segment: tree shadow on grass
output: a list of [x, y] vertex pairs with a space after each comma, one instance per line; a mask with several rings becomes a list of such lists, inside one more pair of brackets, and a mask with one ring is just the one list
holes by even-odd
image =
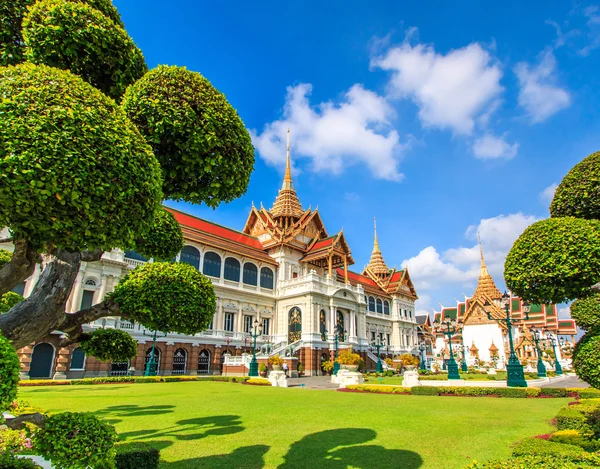
[[376, 438], [376, 432], [370, 429], [352, 428], [344, 428], [313, 433], [292, 444], [284, 459], [286, 461], [277, 469], [303, 469], [311, 467], [322, 469], [346, 469], [350, 467], [361, 469], [417, 469], [422, 465], [423, 461], [420, 455], [414, 452], [405, 450], [387, 449], [381, 446], [363, 444]]
[[[160, 469], [192, 469], [199, 468], [222, 469], [261, 469], [265, 466], [264, 456], [270, 447], [265, 445], [253, 445], [239, 448], [228, 454], [209, 456], [178, 461], [174, 462], [161, 462]], [[307, 466], [316, 468], [319, 466]]]
[[102, 417], [129, 417], [146, 416], [161, 415], [174, 412], [176, 405], [154, 405], [150, 406], [128, 405], [118, 405], [116, 406], [112, 406], [101, 409], [95, 412], [96, 415]]
[[171, 437], [177, 440], [183, 441], [196, 440], [212, 436], [225, 435], [238, 433], [244, 430], [239, 416], [231, 415], [222, 415], [180, 420], [173, 425], [158, 429], [145, 429], [129, 432], [119, 434], [120, 439], [125, 441], [132, 440], [145, 440], [158, 438]]

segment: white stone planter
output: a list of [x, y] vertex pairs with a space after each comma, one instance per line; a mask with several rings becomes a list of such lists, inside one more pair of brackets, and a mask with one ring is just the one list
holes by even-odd
[[32, 460], [34, 462], [42, 468], [45, 469], [54, 469], [54, 467], [51, 463], [40, 456], [28, 455], [17, 455], [16, 458], [28, 459]]

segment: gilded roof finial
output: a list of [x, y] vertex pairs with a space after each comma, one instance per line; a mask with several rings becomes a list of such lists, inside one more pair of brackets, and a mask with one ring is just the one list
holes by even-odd
[[283, 182], [282, 189], [293, 189], [293, 185], [291, 175], [291, 167], [290, 144], [290, 130], [288, 127], [287, 131], [287, 135], [286, 158], [286, 167], [285, 174]]
[[389, 274], [389, 269], [386, 264], [383, 258], [378, 242], [377, 234], [376, 229], [376, 219], [374, 216], [374, 245], [370, 261], [366, 269], [378, 276], [385, 276]]
[[481, 268], [477, 286], [475, 291], [473, 297], [478, 297], [484, 294], [488, 296], [491, 299], [500, 299], [502, 296], [502, 294], [494, 283], [493, 279], [489, 273], [486, 266], [483, 254], [481, 241], [478, 232], [478, 241], [480, 249], [481, 264]]
[[480, 237], [479, 230], [477, 234], [478, 237], [478, 241], [480, 252], [481, 265], [480, 276], [489, 275], [485, 262], [482, 249], [482, 245]]
[[378, 242], [376, 227], [376, 217], [374, 217], [374, 245], [373, 252], [380, 252], [380, 250]]
[[304, 212], [293, 186], [291, 175], [290, 139], [290, 131], [288, 128], [287, 134], [286, 169], [282, 186], [274, 203], [271, 209], [271, 213], [274, 218], [283, 217], [300, 218]]

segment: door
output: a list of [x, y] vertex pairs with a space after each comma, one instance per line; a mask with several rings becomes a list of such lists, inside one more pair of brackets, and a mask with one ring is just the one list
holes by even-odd
[[34, 379], [39, 378], [51, 378], [52, 373], [54, 354], [54, 347], [48, 343], [40, 343], [35, 346], [33, 350], [32, 359], [30, 367], [29, 376]]
[[199, 355], [198, 362], [198, 374], [209, 374], [210, 368], [210, 352], [207, 350], [202, 350]]

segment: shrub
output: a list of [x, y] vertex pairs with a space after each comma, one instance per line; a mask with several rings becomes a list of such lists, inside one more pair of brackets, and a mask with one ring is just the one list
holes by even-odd
[[116, 100], [120, 98], [128, 87], [146, 73], [147, 67], [142, 53], [125, 30], [92, 6], [78, 2], [58, 0], [42, 0], [35, 3], [24, 18], [22, 33], [26, 47], [25, 54], [28, 61], [37, 64], [43, 64], [69, 71], [77, 75], [107, 95]]
[[346, 349], [338, 354], [336, 362], [341, 365], [359, 365], [361, 360], [360, 354], [353, 353], [351, 349]]
[[91, 338], [85, 340], [80, 343], [81, 347], [86, 354], [97, 358], [102, 361], [126, 362], [137, 354], [137, 342], [125, 331], [118, 329], [112, 329], [104, 328], [98, 329], [92, 333]]
[[417, 366], [421, 363], [420, 362], [419, 358], [413, 355], [409, 354], [403, 354], [396, 358], [402, 361], [402, 365], [406, 367], [407, 366]]
[[159, 466], [159, 450], [144, 442], [118, 442], [115, 447], [116, 453], [116, 469], [157, 469]]
[[259, 366], [258, 368], [259, 372], [264, 372], [268, 371], [268, 368], [266, 364], [261, 362], [260, 364], [259, 362]]
[[438, 387], [434, 386], [417, 386], [411, 388], [411, 394], [415, 395], [428, 396], [436, 396], [440, 394], [440, 391]]
[[596, 329], [585, 333], [577, 343], [573, 351], [573, 359], [572, 363], [578, 377], [585, 381], [593, 387], [600, 388], [600, 330]]
[[127, 89], [121, 105], [152, 147], [155, 154], [165, 169], [163, 190], [166, 198], [200, 204], [205, 203], [211, 207], [233, 200], [246, 192], [254, 161], [254, 150], [249, 134], [234, 108], [228, 103], [224, 95], [214, 88], [209, 81], [199, 73], [190, 71], [182, 67], [159, 66], [149, 72]]
[[16, 398], [19, 379], [20, 363], [15, 351], [8, 340], [0, 334], [0, 414], [7, 409]]
[[563, 407], [559, 412], [556, 417], [556, 425], [559, 430], [587, 430], [586, 423], [586, 417], [583, 413], [575, 408], [581, 406], [573, 406], [571, 407]]
[[278, 354], [271, 356], [268, 359], [268, 361], [271, 366], [282, 366], [285, 360]]
[[8, 312], [12, 307], [24, 300], [22, 296], [14, 292], [10, 291], [1, 296], [0, 297], [0, 314]]
[[597, 451], [600, 447], [600, 442], [590, 440], [589, 435], [577, 430], [559, 430], [551, 435], [549, 439], [552, 442], [578, 446], [587, 451]]
[[114, 445], [116, 440], [116, 432], [112, 426], [103, 422], [90, 413], [77, 413], [65, 412], [48, 417], [45, 422], [45, 426], [34, 435], [34, 447], [47, 459], [51, 459], [54, 465], [67, 469], [83, 468], [88, 466], [105, 465], [112, 467], [115, 457]]
[[19, 381], [18, 385], [23, 387], [44, 386], [52, 386], [69, 385], [73, 384], [72, 381], [66, 380], [51, 380], [46, 379], [42, 380], [25, 380]]
[[216, 306], [216, 298], [211, 281], [189, 264], [181, 263], [152, 262], [136, 268], [125, 276], [116, 286], [114, 292], [108, 297], [119, 304], [121, 312], [132, 320], [139, 322], [152, 330], [185, 334], [195, 334], [206, 329], [212, 320]]
[[0, 454], [0, 469], [33, 469], [40, 468], [40, 466], [34, 463], [32, 460], [28, 459], [17, 458], [9, 453]]
[[26, 429], [14, 430], [9, 428], [0, 429], [0, 454], [6, 452], [14, 453], [18, 454], [31, 449], [32, 447], [31, 440], [29, 436], [30, 430]]
[[321, 366], [323, 370], [327, 373], [329, 373], [333, 370], [334, 366], [334, 364], [330, 361], [324, 361], [326, 362], [322, 362]]
[[184, 245], [184, 238], [179, 224], [172, 213], [161, 207], [155, 212], [154, 221], [149, 231], [136, 240], [136, 251], [145, 256], [157, 260], [166, 261], [174, 258], [180, 252]]
[[594, 439], [600, 440], [600, 408], [596, 408], [596, 409], [589, 413], [586, 418], [586, 423], [587, 427], [591, 430]]
[[347, 385], [346, 389], [369, 393], [378, 393], [401, 394], [411, 394], [411, 389], [406, 387], [396, 386], [370, 385]]
[[15, 239], [27, 239], [31, 246], [41, 250], [46, 244], [74, 251], [99, 248], [109, 251], [113, 248], [132, 246], [135, 239], [152, 224], [147, 215], [154, 212], [161, 199], [161, 170], [157, 160], [139, 132], [114, 101], [72, 73], [43, 65], [23, 64], [14, 67], [0, 68], [0, 86], [3, 98], [0, 103], [0, 171], [6, 176], [0, 186], [0, 224], [10, 227]]
[[585, 451], [580, 447], [546, 440], [537, 438], [527, 438], [517, 443], [513, 448], [512, 453], [513, 456], [541, 455], [542, 456], [551, 455], [560, 455], [564, 456], [581, 454]]
[[582, 329], [588, 331], [596, 328], [600, 328], [600, 294], [596, 293], [588, 297], [575, 300], [571, 305], [570, 308], [571, 317], [575, 320], [576, 324]]
[[600, 389], [586, 388], [582, 389], [580, 388], [576, 388], [575, 390], [578, 394], [578, 398], [583, 399], [600, 398]]
[[566, 388], [541, 388], [541, 395], [544, 396], [561, 398], [564, 397], [568, 397], [568, 393]]
[[264, 378], [251, 378], [247, 380], [246, 379], [245, 383], [251, 385], [267, 386], [271, 386], [271, 383], [268, 379]]
[[526, 456], [516, 457], [504, 460], [497, 460], [480, 463], [475, 462], [466, 469], [592, 469], [597, 468], [600, 463], [600, 456], [585, 453], [580, 455], [559, 457], [553, 456]]

